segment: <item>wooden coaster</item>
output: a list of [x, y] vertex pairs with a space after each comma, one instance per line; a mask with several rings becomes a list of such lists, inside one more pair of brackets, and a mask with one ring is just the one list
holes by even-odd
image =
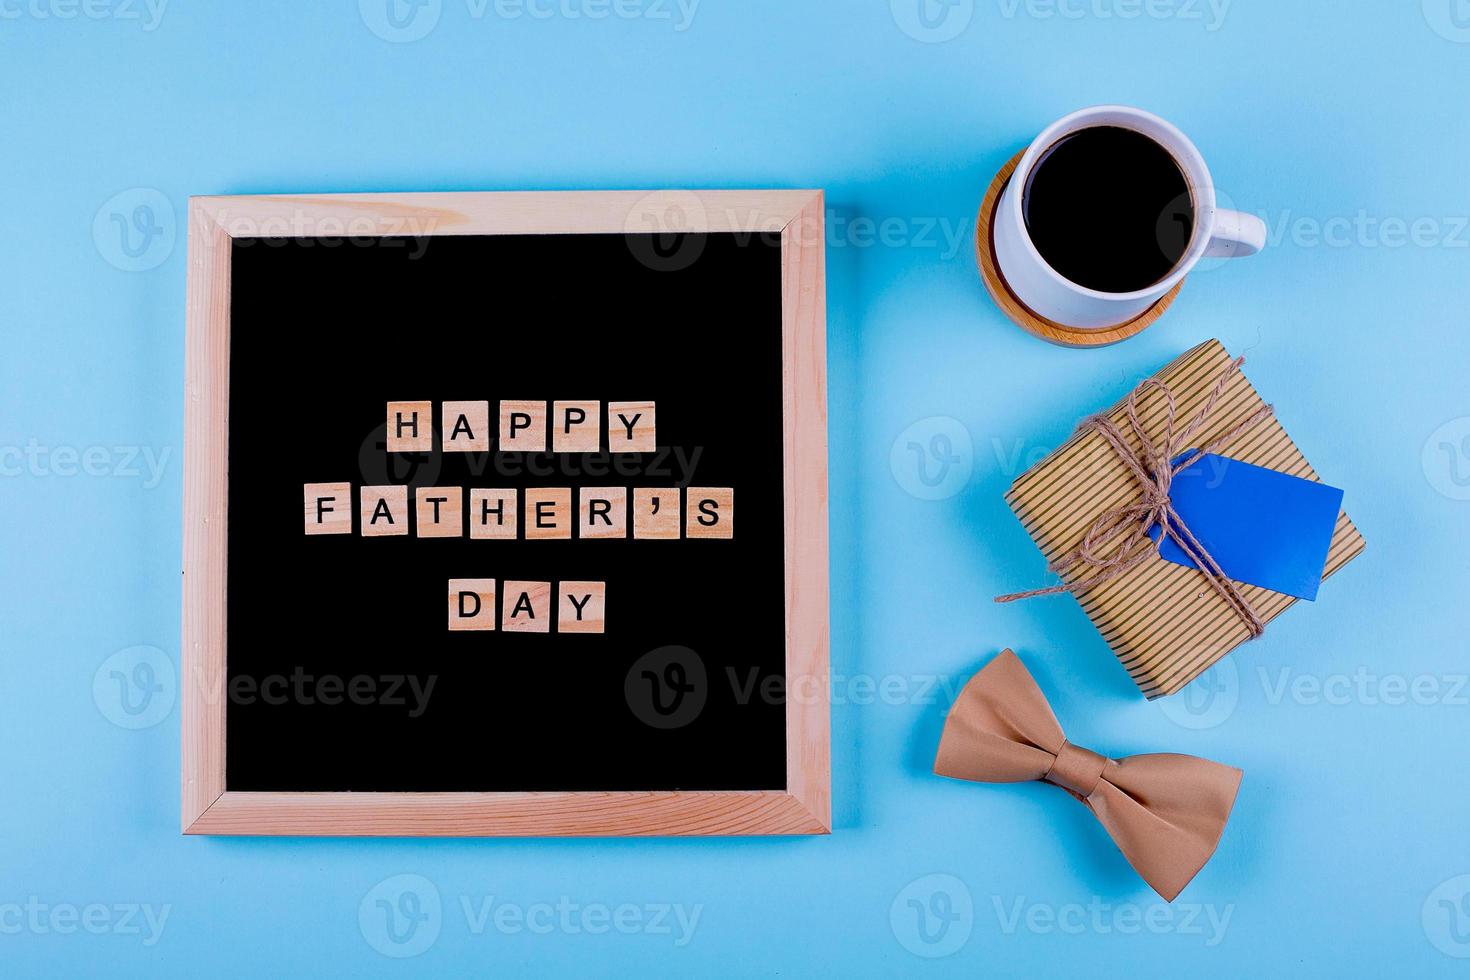
[[1037, 337], [1062, 346], [1081, 348], [1101, 347], [1120, 342], [1139, 333], [1160, 317], [1171, 304], [1183, 285], [1182, 281], [1136, 318], [1120, 325], [1100, 330], [1080, 329], [1059, 324], [1035, 314], [1017, 299], [1006, 283], [995, 260], [993, 233], [994, 210], [1001, 194], [1023, 155], [1017, 152], [998, 172], [986, 192], [977, 216], [976, 244], [977, 262], [984, 285], [992, 298], [1010, 320]]

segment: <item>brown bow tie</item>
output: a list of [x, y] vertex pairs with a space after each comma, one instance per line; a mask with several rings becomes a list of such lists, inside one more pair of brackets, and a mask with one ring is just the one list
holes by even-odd
[[1058, 785], [1083, 802], [1099, 820], [1136, 871], [1167, 901], [1172, 901], [1212, 856], [1229, 816], [1243, 775], [1241, 770], [1189, 755], [1147, 754], [1112, 760], [1067, 741], [1046, 699], [1018, 657], [1007, 648], [970, 679], [949, 711], [935, 762], [936, 774], [967, 780], [998, 783], [1042, 780]]

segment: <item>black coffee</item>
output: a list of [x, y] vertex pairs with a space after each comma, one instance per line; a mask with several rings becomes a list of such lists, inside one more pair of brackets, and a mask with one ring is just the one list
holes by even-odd
[[1167, 150], [1150, 138], [1127, 128], [1101, 126], [1081, 130], [1062, 138], [1045, 151], [1032, 170], [1023, 191], [1022, 208], [1029, 236], [1044, 259], [1057, 273], [1082, 286], [1105, 292], [1129, 292], [1151, 286], [1165, 277], [1177, 266], [1188, 246], [1194, 228], [1194, 207], [1184, 173]]

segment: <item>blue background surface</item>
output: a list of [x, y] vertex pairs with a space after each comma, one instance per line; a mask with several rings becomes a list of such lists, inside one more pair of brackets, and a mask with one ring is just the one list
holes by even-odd
[[[1458, 0], [1265, 3], [935, 0], [824, 4], [703, 0], [690, 18], [666, 0], [497, 6], [432, 0], [394, 29], [381, 2], [169, 3], [159, 19], [135, 0], [3, 0], [0, 19], [0, 503], [0, 973], [181, 975], [207, 960], [218, 975], [453, 974], [1028, 975], [1127, 968], [1133, 976], [1464, 974], [1470, 939], [1465, 584], [1470, 528], [1469, 266], [1470, 10]], [[474, 841], [184, 839], [178, 833], [178, 645], [186, 196], [193, 193], [664, 187], [826, 187], [829, 212], [835, 834], [822, 840]], [[1042, 561], [1001, 500], [1009, 479], [1093, 411], [1188, 346], [1213, 336], [1250, 358], [1246, 370], [1370, 540], [1362, 558], [1179, 699], [1145, 703], [1071, 599], [997, 607], [990, 596], [1044, 581]], [[1058, 350], [1010, 327], [981, 291], [968, 242], [988, 177], [1048, 121], [1081, 105], [1114, 100], [1156, 110], [1194, 137], [1230, 200], [1267, 218], [1273, 241], [1266, 255], [1192, 275], [1168, 317], [1134, 341], [1093, 353]], [[1021, 652], [1077, 741], [1112, 754], [1175, 749], [1240, 765], [1248, 775], [1218, 855], [1171, 909], [1147, 891], [1085, 811], [1050, 786], [987, 787], [935, 779], [928, 770], [949, 691], [1005, 644]], [[589, 935], [578, 916], [635, 904], [641, 921]], [[419, 923], [413, 940], [397, 945], [376, 902], [382, 897]], [[131, 904], [168, 916], [159, 935], [126, 911]], [[89, 907], [95, 935], [68, 919]]]

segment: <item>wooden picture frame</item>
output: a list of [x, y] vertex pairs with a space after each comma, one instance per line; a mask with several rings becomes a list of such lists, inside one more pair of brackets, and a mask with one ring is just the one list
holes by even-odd
[[[827, 441], [823, 194], [813, 190], [548, 192], [194, 197], [189, 207], [183, 544], [181, 804], [183, 833], [213, 835], [429, 836], [576, 836], [822, 834], [831, 830], [830, 774]], [[784, 791], [610, 792], [234, 792], [226, 790], [226, 549], [231, 269], [231, 239], [245, 237], [629, 233], [665, 230], [781, 234], [786, 653], [786, 787]]]

